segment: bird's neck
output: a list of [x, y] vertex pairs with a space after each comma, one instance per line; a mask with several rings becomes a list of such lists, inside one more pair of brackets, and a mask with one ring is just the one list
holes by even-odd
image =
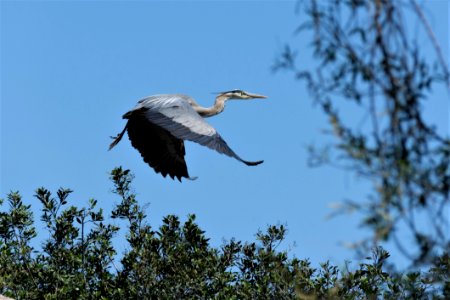
[[220, 113], [224, 110], [225, 106], [225, 102], [230, 98], [224, 95], [219, 95], [216, 99], [214, 105], [210, 107], [207, 108], [199, 106], [193, 108], [200, 114], [203, 118], [214, 116]]

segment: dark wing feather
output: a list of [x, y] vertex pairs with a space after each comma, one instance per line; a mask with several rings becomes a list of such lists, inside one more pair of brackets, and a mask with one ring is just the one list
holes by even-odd
[[132, 146], [138, 150], [146, 163], [147, 163], [154, 169], [156, 173], [161, 173], [165, 178], [168, 174], [172, 179], [176, 177], [180, 182], [182, 177], [189, 178], [187, 167], [184, 157], [185, 151], [183, 140], [176, 138], [166, 130], [146, 120], [144, 116], [136, 114], [128, 120], [127, 127], [128, 135], [131, 142]]

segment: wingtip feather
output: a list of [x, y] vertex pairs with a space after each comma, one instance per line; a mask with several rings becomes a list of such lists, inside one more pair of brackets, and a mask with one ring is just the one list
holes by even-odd
[[121, 140], [123, 136], [127, 129], [127, 124], [122, 131], [118, 135], [114, 137], [115, 136], [111, 136], [112, 140], [113, 138], [114, 140], [109, 146], [108, 151], [109, 151], [118, 144]]
[[246, 161], [242, 161], [248, 166], [255, 166], [263, 163], [265, 161], [263, 160], [254, 162]]

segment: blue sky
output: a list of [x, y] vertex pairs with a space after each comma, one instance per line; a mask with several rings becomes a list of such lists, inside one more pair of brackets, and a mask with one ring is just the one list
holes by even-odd
[[[150, 223], [156, 228], [166, 214], [176, 214], [185, 219], [187, 214], [195, 213], [199, 223], [216, 246], [229, 239], [253, 240], [256, 232], [270, 224], [286, 224], [289, 232], [285, 247], [299, 258], [310, 258], [314, 264], [329, 259], [339, 264], [354, 256], [342, 243], [355, 241], [365, 234], [359, 229], [357, 216], [348, 216], [327, 220], [331, 204], [344, 199], [362, 199], [369, 194], [368, 184], [349, 173], [325, 167], [317, 169], [308, 168], [305, 146], [310, 143], [321, 144], [326, 140], [321, 133], [326, 127], [326, 120], [318, 108], [314, 106], [303, 84], [294, 80], [288, 72], [272, 73], [270, 68], [286, 42], [294, 42], [300, 50], [299, 62], [306, 68], [311, 65], [311, 58], [305, 55], [308, 41], [292, 34], [300, 22], [293, 1], [166, 2], [160, 1], [119, 2], [111, 1], [88, 2], [78, 1], [59, 2], [49, 1], [2, 1], [1, 6], [1, 83], [0, 198], [12, 190], [19, 190], [27, 203], [33, 204], [36, 219], [40, 207], [33, 195], [36, 188], [44, 186], [54, 191], [61, 186], [75, 190], [69, 201], [73, 205], [86, 205], [89, 198], [96, 198], [100, 206], [108, 213], [119, 200], [112, 193], [108, 174], [116, 165], [131, 169], [135, 176], [134, 187], [142, 204], [149, 203], [148, 214]], [[232, 159], [195, 144], [186, 143], [189, 174], [200, 178], [196, 181], [179, 183], [162, 177], [145, 164], [126, 138], [111, 152], [107, 151], [111, 136], [121, 131], [125, 123], [121, 116], [145, 96], [163, 93], [185, 93], [207, 107], [214, 102], [214, 92], [238, 88], [270, 96], [266, 100], [239, 102], [229, 102], [223, 114], [207, 120], [217, 129], [233, 150], [246, 160], [266, 160], [258, 167], [248, 167]], [[448, 58], [448, 25], [448, 3], [444, 1], [431, 1], [428, 6], [435, 32]], [[448, 129], [448, 93], [443, 91], [430, 100], [427, 112], [444, 130]], [[125, 246], [117, 239], [117, 245], [121, 250]]]

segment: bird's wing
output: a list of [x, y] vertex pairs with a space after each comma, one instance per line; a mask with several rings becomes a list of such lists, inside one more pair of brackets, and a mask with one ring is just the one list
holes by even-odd
[[124, 115], [125, 119], [137, 114], [144, 116], [150, 122], [161, 127], [169, 132], [175, 137], [179, 139], [193, 141], [221, 153], [234, 158], [248, 165], [257, 165], [263, 161], [253, 162], [246, 161], [242, 159], [230, 148], [217, 131], [202, 118], [191, 106], [189, 102], [193, 100], [190, 97], [182, 95], [159, 95], [146, 98], [140, 101], [135, 109]]
[[176, 177], [180, 182], [182, 177], [190, 178], [188, 172], [184, 157], [185, 155], [184, 141], [175, 137], [166, 130], [148, 121], [145, 116], [135, 115], [128, 120], [126, 127], [132, 146], [138, 150], [145, 162], [149, 164], [154, 169], [156, 173], [161, 173], [165, 178], [168, 174], [172, 179]]

